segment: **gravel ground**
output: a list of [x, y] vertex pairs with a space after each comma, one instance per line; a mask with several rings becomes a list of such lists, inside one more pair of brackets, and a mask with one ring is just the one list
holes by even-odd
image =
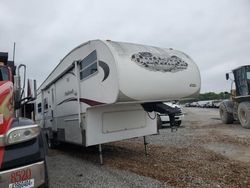
[[98, 163], [94, 163], [90, 161], [85, 160], [79, 156], [75, 155], [72, 156], [64, 153], [58, 152], [50, 152], [50, 156], [48, 161], [49, 169], [50, 183], [51, 187], [65, 188], [74, 187], [87, 187], [96, 187], [94, 188], [103, 187], [111, 188], [114, 187], [150, 187], [154, 188], [163, 187], [162, 183], [156, 180], [123, 170], [119, 170], [113, 169], [105, 165], [99, 165]]
[[250, 130], [241, 128], [239, 124], [225, 125], [219, 120], [218, 109], [213, 109], [185, 108], [185, 119], [182, 127], [175, 132], [173, 132], [168, 128], [160, 130], [160, 134], [147, 137], [149, 143], [148, 148], [148, 156], [144, 155], [143, 139], [140, 138], [106, 144], [103, 146], [104, 166], [99, 165], [98, 158], [97, 148], [93, 147], [87, 148], [83, 148], [66, 144], [58, 150], [49, 151], [49, 155], [48, 160], [50, 181], [51, 187], [250, 187]]

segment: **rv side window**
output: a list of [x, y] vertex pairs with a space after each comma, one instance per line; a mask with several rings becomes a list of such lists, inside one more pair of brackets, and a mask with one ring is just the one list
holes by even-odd
[[97, 55], [96, 51], [94, 51], [91, 53], [85, 58], [80, 62], [80, 80], [82, 80], [97, 72]]
[[41, 103], [38, 103], [37, 107], [38, 111], [38, 113], [41, 113], [42, 111], [42, 107]]

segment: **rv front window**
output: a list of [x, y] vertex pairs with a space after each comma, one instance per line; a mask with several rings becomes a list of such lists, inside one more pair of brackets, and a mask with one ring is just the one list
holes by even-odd
[[96, 61], [97, 61], [97, 56], [96, 51], [94, 51], [92, 52], [80, 62], [80, 69], [83, 69], [91, 64]]
[[81, 80], [88, 77], [89, 76], [95, 73], [96, 71], [97, 73], [97, 63], [95, 63], [91, 65], [85, 69], [80, 72], [80, 78]]
[[80, 63], [80, 80], [82, 80], [89, 77], [98, 71], [97, 64], [97, 55], [96, 51], [91, 52], [86, 58], [84, 58]]

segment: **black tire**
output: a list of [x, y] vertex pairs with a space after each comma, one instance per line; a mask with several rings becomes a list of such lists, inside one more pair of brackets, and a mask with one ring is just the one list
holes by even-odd
[[250, 102], [241, 102], [238, 107], [238, 118], [240, 122], [242, 127], [250, 129]]
[[226, 124], [232, 124], [234, 120], [233, 115], [233, 114], [228, 112], [224, 104], [221, 104], [219, 108], [220, 117], [223, 123]]

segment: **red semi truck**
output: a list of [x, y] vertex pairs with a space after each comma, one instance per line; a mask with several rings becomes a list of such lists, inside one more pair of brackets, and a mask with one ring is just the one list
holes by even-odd
[[[8, 61], [8, 53], [0, 52], [0, 188], [19, 188], [42, 187], [48, 187], [48, 182], [47, 169], [45, 157], [46, 151], [43, 137], [39, 126], [30, 119], [19, 117], [20, 112], [23, 107], [31, 101], [34, 100], [31, 96], [24, 98], [24, 88], [20, 88], [20, 75], [15, 75], [16, 69], [13, 61]], [[22, 65], [18, 68], [22, 67], [26, 69], [25, 65]], [[19, 68], [17, 73], [21, 72]], [[24, 79], [23, 83], [27, 82]]]

